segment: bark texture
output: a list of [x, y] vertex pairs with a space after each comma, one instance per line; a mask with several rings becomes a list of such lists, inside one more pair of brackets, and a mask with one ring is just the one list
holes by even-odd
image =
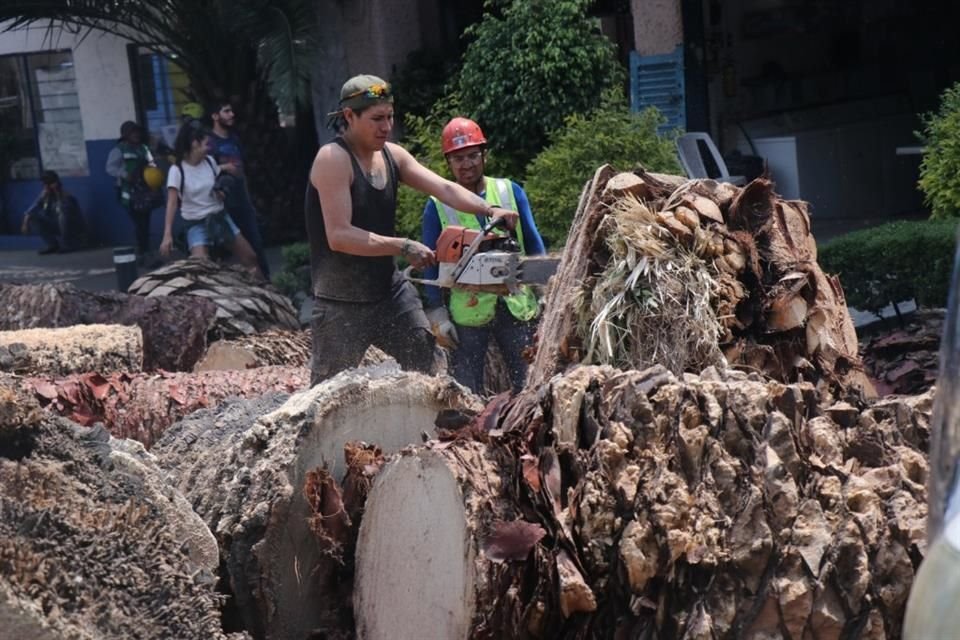
[[[721, 354], [731, 366], [758, 371], [783, 382], [818, 380], [840, 392], [856, 389], [873, 396], [873, 389], [862, 370], [856, 337], [839, 281], [819, 269], [805, 202], [779, 200], [770, 182], [760, 178], [741, 188], [708, 180], [685, 181], [646, 173], [617, 175], [607, 166], [601, 167], [584, 189], [559, 268], [549, 287], [538, 337], [538, 350], [528, 377], [528, 388], [538, 387], [572, 363], [614, 363], [626, 369], [663, 364], [678, 374], [718, 363]], [[690, 312], [697, 305], [704, 305], [702, 318]]]
[[141, 327], [143, 335], [143, 369], [148, 370], [189, 371], [206, 349], [208, 331], [213, 325], [216, 309], [214, 304], [204, 299], [148, 298], [113, 292], [96, 293], [81, 290], [67, 284], [14, 285], [0, 283], [0, 331], [36, 328], [49, 328], [96, 324], [116, 324]]
[[141, 330], [135, 326], [107, 325], [81, 325], [72, 327], [49, 329], [27, 329], [16, 331], [0, 331], [0, 370], [23, 375], [45, 374], [59, 376], [88, 371], [98, 371], [103, 373], [122, 372], [135, 373], [141, 371], [143, 358], [143, 343]]
[[282, 365], [292, 367], [310, 367], [312, 337], [309, 331], [267, 331], [262, 333], [226, 340], [220, 340], [211, 344], [202, 359], [196, 364], [195, 371], [247, 369], [270, 365]]
[[47, 376], [25, 379], [25, 385], [47, 410], [64, 416], [82, 425], [91, 425], [100, 421], [116, 438], [132, 438], [149, 448], [167, 428], [179, 419], [199, 409], [213, 407], [232, 397], [254, 397], [273, 392], [287, 393], [306, 388], [309, 384], [310, 371], [306, 368], [271, 366], [254, 370], [210, 371], [198, 373], [167, 373], [113, 374], [106, 376], [95, 373], [78, 374], [62, 378]]
[[77, 638], [87, 640], [113, 639], [224, 638], [219, 615], [220, 596], [216, 594], [209, 559], [215, 544], [209, 531], [178, 493], [163, 485], [156, 467], [149, 459], [110, 440], [104, 430], [83, 428], [42, 412], [30, 398], [18, 393], [19, 379], [4, 376], [0, 380], [0, 623], [3, 637], [41, 639]]
[[171, 263], [145, 275], [131, 284], [129, 293], [152, 298], [189, 296], [210, 301], [216, 306], [216, 322], [211, 332], [214, 339], [244, 336], [272, 329], [295, 330], [300, 328], [297, 313], [290, 300], [275, 291], [270, 284], [255, 278], [241, 267], [220, 265], [211, 261], [192, 258]]
[[350, 598], [336, 593], [339, 564], [323, 551], [315, 526], [319, 511], [313, 498], [320, 471], [340, 484], [346, 471], [344, 448], [350, 441], [367, 441], [390, 453], [421, 439], [421, 435], [442, 409], [477, 408], [476, 400], [451, 380], [401, 372], [393, 362], [380, 365], [347, 371], [315, 387], [292, 396], [279, 408], [250, 422], [250, 413], [230, 404], [214, 418], [193, 416], [168, 431], [153, 450], [178, 488], [182, 490], [219, 540], [226, 578], [245, 628], [258, 638], [301, 638], [313, 633], [329, 633], [352, 626], [349, 608], [340, 606]]
[[[502, 405], [489, 433], [479, 432], [482, 443], [461, 440], [408, 451], [386, 463], [369, 497], [358, 546], [357, 628], [363, 638], [390, 637], [389, 628], [438, 618], [422, 603], [385, 611], [380, 597], [413, 580], [424, 586], [426, 603], [435, 595], [450, 607], [448, 637], [501, 638], [899, 638], [907, 593], [925, 546], [927, 446], [931, 395], [882, 401], [867, 407], [826, 401], [812, 383], [784, 384], [732, 370], [677, 377], [660, 366], [642, 372], [580, 366]], [[449, 535], [465, 552], [418, 548], [416, 537], [424, 518], [415, 504], [410, 518], [395, 505], [399, 495], [436, 495]], [[430, 585], [446, 585], [452, 572], [465, 587], [465, 598], [445, 598]]]

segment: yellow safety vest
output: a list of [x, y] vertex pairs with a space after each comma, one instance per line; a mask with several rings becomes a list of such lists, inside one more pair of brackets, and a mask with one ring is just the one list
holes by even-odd
[[[500, 296], [490, 293], [478, 293], [455, 288], [450, 291], [449, 309], [453, 322], [461, 326], [476, 327], [488, 324], [495, 317], [497, 300]], [[508, 309], [517, 320], [526, 321], [534, 319], [539, 314], [539, 306], [535, 295], [529, 287], [523, 285], [518, 293], [502, 297]], [[485, 198], [488, 203], [515, 211], [517, 207], [511, 182], [507, 179], [485, 177]], [[479, 221], [475, 214], [461, 212], [431, 196], [437, 210], [442, 229], [450, 225], [460, 226], [477, 230], [481, 229]], [[521, 226], [518, 222], [517, 233], [521, 251], [525, 255], [525, 248]]]

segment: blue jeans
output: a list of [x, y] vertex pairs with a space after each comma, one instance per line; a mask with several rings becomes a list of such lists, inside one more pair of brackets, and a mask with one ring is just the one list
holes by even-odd
[[522, 355], [523, 350], [532, 344], [537, 325], [537, 320], [522, 322], [513, 317], [502, 300], [498, 300], [494, 319], [486, 325], [479, 327], [471, 327], [456, 325], [459, 343], [452, 355], [453, 375], [456, 380], [478, 394], [483, 392], [483, 376], [485, 356], [491, 336], [495, 339], [506, 361], [513, 391], [517, 392], [523, 387], [527, 371], [527, 364]]
[[213, 246], [219, 240], [227, 246], [232, 246], [233, 239], [240, 233], [237, 226], [228, 214], [223, 215], [223, 231], [229, 233], [230, 237], [216, 238], [209, 237], [209, 231], [207, 225], [203, 223], [191, 225], [187, 228], [186, 239], [188, 250], [198, 246]]

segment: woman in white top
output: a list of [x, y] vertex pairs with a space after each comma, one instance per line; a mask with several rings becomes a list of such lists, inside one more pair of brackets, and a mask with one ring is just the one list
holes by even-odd
[[262, 277], [258, 267], [256, 255], [249, 243], [243, 236], [223, 206], [224, 194], [216, 182], [220, 171], [215, 161], [207, 154], [208, 131], [199, 120], [189, 120], [183, 124], [176, 138], [174, 149], [178, 162], [170, 167], [167, 180], [167, 199], [164, 234], [160, 249], [161, 255], [169, 255], [173, 244], [172, 230], [178, 204], [186, 227], [187, 244], [191, 257], [208, 258], [210, 245], [223, 243], [243, 265]]

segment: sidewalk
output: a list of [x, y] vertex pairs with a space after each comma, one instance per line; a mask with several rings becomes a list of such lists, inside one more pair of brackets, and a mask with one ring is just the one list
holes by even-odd
[[[63, 254], [38, 255], [36, 251], [0, 251], [0, 283], [7, 282], [27, 283], [68, 282], [79, 288], [91, 291], [116, 290], [117, 281], [112, 260], [112, 248], [100, 248], [79, 251]], [[270, 247], [266, 251], [272, 273], [278, 273], [282, 265], [281, 247]], [[140, 269], [141, 274], [147, 271]]]

